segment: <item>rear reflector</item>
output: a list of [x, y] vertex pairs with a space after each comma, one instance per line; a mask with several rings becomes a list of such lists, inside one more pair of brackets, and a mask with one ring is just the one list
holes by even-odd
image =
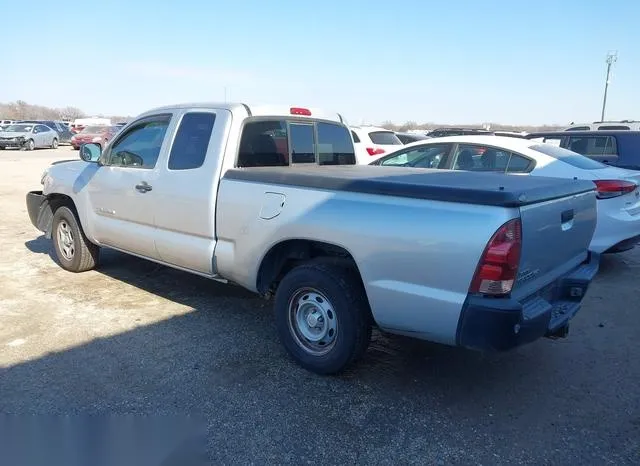
[[522, 240], [520, 219], [513, 219], [502, 225], [490, 239], [479, 262], [469, 289], [469, 293], [479, 293], [494, 296], [508, 295], [511, 291], [517, 275], [520, 260]]
[[312, 114], [310, 110], [305, 108], [293, 107], [290, 108], [290, 113], [293, 115], [298, 115], [311, 116]]
[[366, 149], [367, 153], [371, 156], [379, 155], [385, 153], [385, 150], [380, 148], [373, 148], [369, 147], [367, 148]]
[[597, 198], [602, 199], [617, 197], [634, 191], [638, 187], [635, 183], [623, 180], [595, 180], [594, 182], [596, 186], [597, 194]]

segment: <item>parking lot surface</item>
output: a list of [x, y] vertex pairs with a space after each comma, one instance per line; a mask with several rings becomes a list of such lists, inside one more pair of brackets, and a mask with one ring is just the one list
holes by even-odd
[[236, 286], [224, 285], [111, 251], [103, 251], [100, 268], [80, 275], [64, 272], [50, 257], [51, 245], [30, 223], [25, 206], [25, 192], [40, 188], [40, 174], [52, 161], [77, 158], [79, 153], [63, 146], [59, 150], [0, 151], [0, 386], [0, 412], [17, 414], [180, 413], [203, 415], [207, 423], [207, 451], [214, 463], [435, 464], [640, 464], [640, 301], [640, 250], [604, 258], [600, 273], [574, 322], [568, 339], [553, 341], [545, 339], [508, 353], [488, 355], [376, 333], [363, 362], [340, 377], [321, 377], [308, 373], [291, 362], [278, 342], [270, 304]]

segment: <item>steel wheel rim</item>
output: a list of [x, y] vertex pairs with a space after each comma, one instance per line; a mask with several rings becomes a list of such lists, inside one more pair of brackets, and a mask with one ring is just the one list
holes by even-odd
[[307, 287], [298, 290], [292, 295], [288, 305], [288, 322], [289, 330], [297, 345], [310, 354], [318, 357], [328, 353], [335, 345], [338, 332], [338, 322], [336, 314], [331, 303], [324, 294], [313, 288]]
[[52, 143], [54, 149], [58, 147], [58, 143], [57, 139], [54, 139], [53, 141], [53, 145]]
[[69, 261], [73, 259], [75, 252], [75, 246], [74, 242], [73, 233], [68, 223], [63, 219], [58, 225], [57, 230], [57, 234], [59, 249], [63, 258]]
[[33, 150], [35, 146], [35, 145], [34, 141], [29, 140], [31, 141], [28, 142], [28, 146], [29, 150]]

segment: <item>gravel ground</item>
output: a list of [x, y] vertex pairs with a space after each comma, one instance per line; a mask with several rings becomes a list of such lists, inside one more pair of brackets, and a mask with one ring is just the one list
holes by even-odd
[[110, 251], [103, 253], [100, 270], [79, 274], [66, 273], [50, 258], [50, 245], [29, 222], [23, 197], [29, 189], [38, 189], [41, 172], [52, 161], [78, 157], [78, 153], [64, 146], [56, 151], [0, 151], [0, 203], [3, 215], [0, 230], [0, 412], [20, 414], [136, 414], [167, 413], [197, 415], [206, 422], [206, 447], [209, 460], [216, 463], [435, 464], [640, 464], [640, 332], [638, 275], [640, 250], [607, 257], [567, 340], [542, 340], [505, 354], [487, 355], [378, 334], [361, 364], [346, 374], [332, 378], [313, 375], [292, 364], [277, 341], [270, 304], [237, 287], [224, 285]]

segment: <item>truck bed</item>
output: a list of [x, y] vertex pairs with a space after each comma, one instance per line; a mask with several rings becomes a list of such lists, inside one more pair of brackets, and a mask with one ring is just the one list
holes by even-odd
[[294, 166], [292, 167], [257, 167], [227, 170], [223, 178], [232, 180], [338, 191], [342, 191], [460, 203], [506, 207], [519, 207], [565, 197], [595, 190], [595, 186], [591, 181], [582, 180], [510, 175], [480, 172], [451, 171], [445, 170], [398, 167], [360, 166], [326, 166], [320, 167]]

